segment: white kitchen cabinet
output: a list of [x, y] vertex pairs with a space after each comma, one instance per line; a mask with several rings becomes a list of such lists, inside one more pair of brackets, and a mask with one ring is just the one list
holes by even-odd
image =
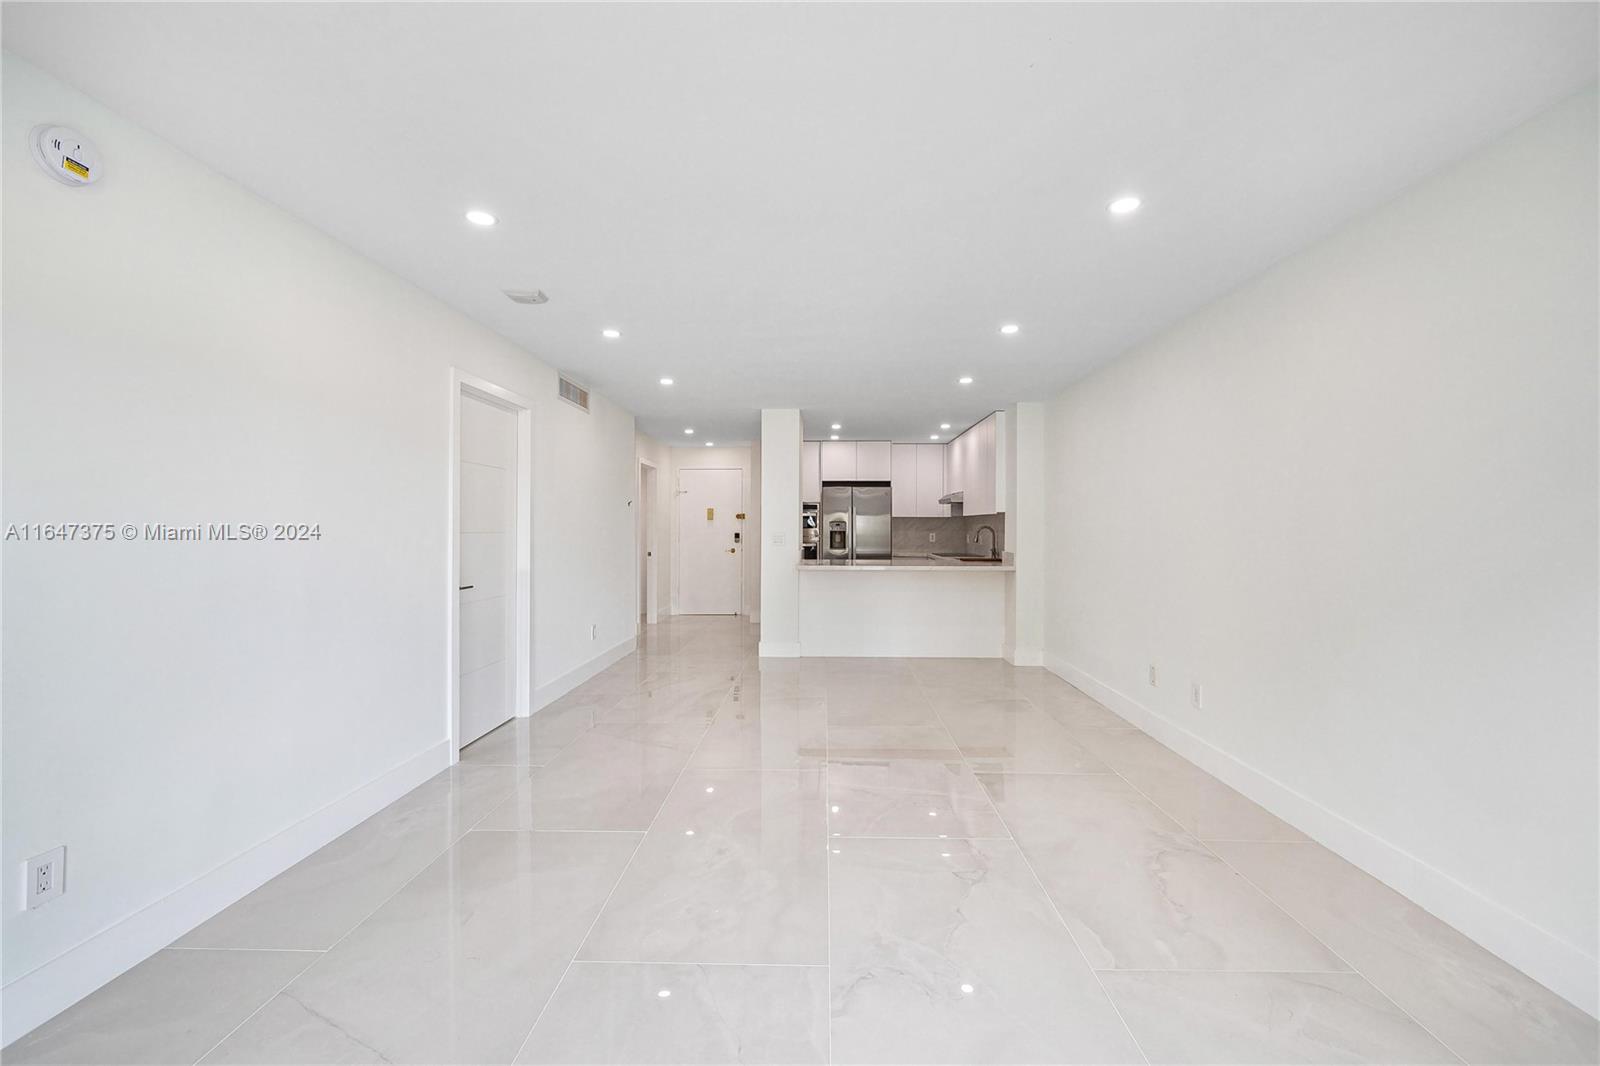
[[833, 441], [820, 442], [820, 480], [824, 482], [851, 481], [857, 480], [857, 442]]
[[890, 481], [892, 476], [892, 445], [886, 441], [866, 441], [856, 443], [856, 466], [855, 479], [859, 481]]
[[921, 501], [919, 475], [919, 444], [893, 444], [891, 456], [891, 513], [893, 517], [916, 517], [921, 515]]
[[949, 507], [938, 502], [945, 492], [945, 460], [946, 446], [937, 444], [919, 444], [906, 446], [915, 450], [916, 484], [914, 512], [918, 517], [948, 517]]
[[821, 441], [803, 441], [801, 452], [801, 488], [802, 502], [820, 503], [821, 493], [821, 461], [820, 457]]
[[947, 448], [945, 492], [963, 492], [963, 515], [981, 515], [994, 514], [1001, 510], [1006, 496], [1003, 447], [1004, 414], [997, 412], [974, 425], [954, 440]]
[[962, 491], [963, 478], [962, 461], [964, 446], [961, 442], [963, 437], [957, 437], [945, 446], [945, 476], [944, 481], [946, 494]]

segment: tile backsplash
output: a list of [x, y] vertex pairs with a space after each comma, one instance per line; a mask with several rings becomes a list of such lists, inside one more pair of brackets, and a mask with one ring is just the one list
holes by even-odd
[[973, 533], [978, 527], [986, 525], [993, 527], [996, 533], [999, 550], [1005, 551], [1005, 514], [941, 518], [892, 518], [891, 523], [891, 550], [894, 555], [923, 556], [931, 553], [950, 554], [985, 553], [988, 549], [988, 536], [983, 536], [981, 546], [973, 543], [971, 539]]

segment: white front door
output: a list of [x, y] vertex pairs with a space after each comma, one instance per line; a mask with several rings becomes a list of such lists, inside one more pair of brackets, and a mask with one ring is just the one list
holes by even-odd
[[458, 518], [459, 586], [458, 636], [460, 748], [512, 717], [515, 659], [510, 644], [515, 631], [514, 596], [517, 463], [517, 413], [465, 392], [460, 397], [459, 513]]
[[744, 554], [734, 535], [743, 529], [736, 516], [742, 509], [742, 469], [688, 469], [678, 473], [678, 612], [685, 614], [738, 614], [741, 606], [741, 572]]

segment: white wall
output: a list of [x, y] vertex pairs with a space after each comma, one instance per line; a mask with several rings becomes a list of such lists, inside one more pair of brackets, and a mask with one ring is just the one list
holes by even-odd
[[[655, 527], [658, 621], [664, 620], [671, 615], [672, 595], [671, 564], [672, 554], [671, 531], [672, 527], [671, 516], [674, 499], [671, 447], [643, 434], [636, 434], [636, 459], [651, 463], [656, 469], [655, 489], [650, 520]], [[642, 604], [636, 613], [644, 613]]]
[[802, 425], [799, 409], [763, 409], [760, 451], [761, 479], [760, 491], [762, 532], [761, 575], [761, 624], [760, 655], [772, 657], [797, 657], [800, 653], [798, 572], [800, 524], [800, 456]]
[[760, 494], [759, 471], [754, 467], [752, 446], [741, 445], [709, 448], [703, 446], [673, 447], [668, 449], [671, 465], [667, 521], [670, 529], [672, 573], [672, 612], [677, 613], [677, 562], [679, 555], [678, 476], [679, 471], [694, 469], [740, 469], [742, 478], [743, 510], [747, 517], [743, 527], [741, 614], [750, 619], [758, 619], [760, 596]]
[[[1590, 91], [1296, 256], [1067, 391], [1050, 408], [1046, 663], [1098, 690], [1177, 746], [1582, 1006], [1595, 1010], [1596, 872], [1597, 318], [1596, 99]], [[1204, 683], [1204, 711], [1189, 706], [1188, 680]], [[1146, 685], [1149, 663], [1160, 666], [1161, 687]]]
[[[535, 398], [534, 633], [535, 692], [547, 698], [633, 636], [633, 418], [598, 395], [588, 415], [559, 402], [551, 368], [8, 53], [3, 64], [4, 521], [11, 522], [320, 522], [322, 540], [303, 544], [7, 543], [4, 548], [3, 969], [7, 1040], [147, 953], [445, 762], [448, 438], [451, 365]], [[46, 179], [23, 148], [30, 127], [45, 120], [76, 124], [99, 143], [107, 175], [93, 187], [71, 189]], [[20, 910], [20, 863], [59, 843], [69, 846], [67, 895], [33, 912]]]

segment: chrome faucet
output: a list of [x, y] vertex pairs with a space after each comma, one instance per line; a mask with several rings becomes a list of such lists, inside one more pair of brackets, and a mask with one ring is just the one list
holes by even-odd
[[979, 538], [981, 533], [988, 531], [991, 537], [990, 554], [990, 558], [998, 558], [999, 554], [997, 546], [997, 534], [993, 527], [988, 525], [983, 525], [976, 529], [972, 537], [972, 541], [975, 545], [979, 543]]

